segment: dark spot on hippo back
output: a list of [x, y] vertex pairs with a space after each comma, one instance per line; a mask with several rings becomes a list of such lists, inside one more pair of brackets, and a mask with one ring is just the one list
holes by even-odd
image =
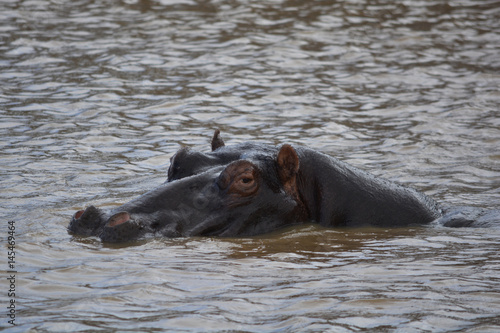
[[443, 215], [434, 222], [434, 224], [447, 227], [500, 227], [500, 209], [489, 210], [475, 207], [459, 206], [446, 209]]

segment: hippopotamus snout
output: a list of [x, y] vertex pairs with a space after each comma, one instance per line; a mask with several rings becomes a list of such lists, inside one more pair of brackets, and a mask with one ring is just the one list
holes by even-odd
[[143, 223], [132, 218], [128, 212], [122, 211], [111, 216], [104, 224], [102, 231], [98, 235], [103, 241], [112, 242], [122, 242], [137, 239], [145, 233], [148, 232], [152, 233], [155, 231], [146, 227]]
[[84, 236], [88, 236], [97, 235], [99, 230], [103, 225], [103, 223], [106, 219], [104, 212], [100, 209], [94, 206], [90, 206], [84, 210], [80, 210], [76, 212], [73, 216], [68, 228], [72, 232]]
[[83, 236], [99, 236], [102, 240], [110, 242], [119, 242], [137, 238], [141, 234], [144, 227], [143, 224], [132, 219], [129, 213], [124, 211], [116, 213], [110, 217], [102, 210], [94, 206], [90, 206], [84, 210], [77, 211], [73, 216], [68, 228], [71, 233]]

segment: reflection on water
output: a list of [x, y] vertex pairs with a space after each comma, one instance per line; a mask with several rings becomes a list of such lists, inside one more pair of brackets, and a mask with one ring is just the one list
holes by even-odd
[[76, 1], [37, 0], [0, 2], [0, 134], [1, 230], [6, 234], [6, 221], [15, 219], [18, 236], [18, 331], [141, 330], [221, 330], [276, 331], [280, 330], [337, 331], [499, 331], [500, 296], [499, 230], [450, 230], [446, 228], [327, 230], [312, 225], [252, 239], [190, 239], [156, 240], [127, 247], [107, 247], [94, 240], [71, 239], [65, 229], [72, 212], [90, 204], [111, 208], [165, 181], [169, 158], [181, 145], [207, 151], [213, 128], [220, 128], [227, 144], [251, 140], [308, 145], [381, 176], [407, 184], [427, 193], [446, 205], [470, 205], [496, 209], [500, 200], [500, 93], [500, 14], [495, 1], [456, 1], [395, 2], [391, 1], [179, 1], [157, 0]]

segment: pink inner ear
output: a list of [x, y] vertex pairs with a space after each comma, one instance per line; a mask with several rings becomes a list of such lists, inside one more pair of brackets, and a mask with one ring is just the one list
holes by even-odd
[[281, 148], [279, 152], [277, 157], [277, 161], [279, 168], [279, 174], [280, 178], [283, 183], [293, 180], [299, 169], [299, 164], [300, 164], [298, 156], [295, 150], [292, 146], [288, 144], [284, 144]]
[[121, 212], [112, 216], [108, 222], [108, 226], [113, 227], [117, 226], [130, 220], [130, 215], [126, 212]]

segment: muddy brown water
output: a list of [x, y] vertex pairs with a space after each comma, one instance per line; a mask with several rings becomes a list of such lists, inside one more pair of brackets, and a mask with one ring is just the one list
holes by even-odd
[[[483, 229], [413, 228], [391, 229], [325, 229], [309, 224], [258, 237], [238, 239], [199, 238], [157, 239], [125, 246], [106, 246], [94, 239], [74, 239], [65, 229], [73, 212], [91, 204], [107, 209], [127, 201], [164, 181], [170, 158], [180, 146], [207, 151], [213, 129], [220, 128], [227, 144], [253, 140], [274, 144], [289, 143], [310, 146], [380, 176], [409, 185], [434, 197], [443, 204], [499, 208], [500, 198], [500, 10], [497, 1], [288, 1], [50, 0], [8, 1], [0, 2], [0, 163], [2, 262], [0, 330], [12, 332], [241, 331], [268, 332], [308, 331], [355, 332], [496, 332], [500, 330], [500, 228]], [[15, 296], [9, 297], [7, 241], [10, 220], [15, 222]], [[9, 299], [16, 300], [15, 327], [8, 323]]]

